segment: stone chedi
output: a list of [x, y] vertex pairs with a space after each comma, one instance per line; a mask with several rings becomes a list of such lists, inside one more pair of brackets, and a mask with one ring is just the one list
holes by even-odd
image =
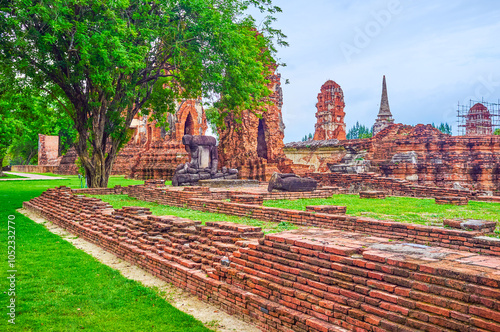
[[378, 115], [375, 123], [373, 127], [373, 135], [375, 135], [381, 131], [385, 128], [394, 123], [394, 120], [391, 113], [389, 105], [387, 92], [386, 81], [385, 75], [383, 76], [382, 93], [380, 107]]
[[218, 156], [216, 143], [216, 139], [211, 136], [200, 136], [184, 135], [181, 142], [185, 145], [186, 150], [190, 156], [190, 162], [185, 163], [178, 166], [172, 180], [172, 186], [189, 185], [196, 185], [200, 180], [217, 179], [237, 179], [237, 175], [238, 171], [235, 169], [228, 169], [224, 167], [222, 172], [217, 172], [218, 164]]
[[279, 171], [291, 172], [292, 162], [286, 158], [283, 151], [284, 143], [283, 144], [285, 126], [283, 122], [281, 109], [283, 104], [280, 74], [275, 74], [274, 69], [270, 71], [268, 87], [272, 92], [269, 98], [272, 103], [266, 105], [266, 110], [251, 111], [247, 110], [242, 111], [241, 118], [241, 123], [236, 122], [234, 116], [230, 113], [225, 119], [225, 128], [219, 128], [219, 164], [238, 169], [240, 178], [261, 180], [265, 181], [269, 180], [272, 174]]
[[471, 107], [466, 117], [466, 136], [477, 136], [492, 135], [492, 118], [490, 113], [486, 106], [480, 103], [476, 103], [475, 105]]
[[284, 174], [274, 173], [271, 178], [269, 182], [268, 189], [269, 192], [276, 191], [297, 192], [301, 192], [314, 191], [317, 187], [317, 181], [311, 178], [307, 177], [302, 178], [295, 174]]
[[346, 140], [346, 126], [344, 122], [345, 113], [344, 110], [345, 105], [343, 92], [340, 86], [336, 82], [329, 80], [321, 87], [321, 91], [318, 95], [318, 103], [316, 104], [317, 110], [316, 114], [317, 122], [315, 126], [315, 132], [313, 140], [328, 140], [333, 139]]

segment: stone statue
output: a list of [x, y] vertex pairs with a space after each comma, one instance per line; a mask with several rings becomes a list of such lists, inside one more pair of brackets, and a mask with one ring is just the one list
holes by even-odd
[[317, 181], [313, 179], [308, 177], [302, 178], [294, 174], [281, 174], [274, 172], [269, 182], [268, 190], [269, 192], [276, 191], [299, 192], [314, 191], [317, 187]]
[[194, 185], [200, 180], [216, 179], [220, 178], [229, 179], [237, 179], [238, 170], [232, 169], [222, 168], [222, 172], [217, 172], [218, 164], [218, 155], [216, 143], [216, 139], [211, 136], [200, 136], [184, 135], [182, 138], [182, 142], [185, 146], [186, 150], [190, 155], [191, 161], [187, 163], [179, 165], [176, 169], [172, 182], [172, 186], [189, 185]]

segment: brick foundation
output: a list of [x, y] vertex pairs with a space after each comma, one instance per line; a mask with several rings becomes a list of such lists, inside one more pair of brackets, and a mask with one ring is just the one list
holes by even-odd
[[[25, 208], [36, 213], [77, 235], [177, 286], [188, 290], [202, 299], [254, 323], [266, 331], [443, 331], [500, 331], [500, 259], [467, 252], [403, 243], [392, 242], [385, 238], [333, 230], [308, 229], [263, 236], [260, 228], [220, 222], [208, 222], [204, 227], [198, 222], [171, 216], [153, 216], [148, 209], [137, 207], [125, 207], [117, 211], [101, 200], [74, 195], [68, 187], [50, 190], [24, 204]], [[162, 191], [162, 188], [134, 186], [118, 190]], [[233, 208], [240, 206], [249, 208], [249, 205], [232, 204]]]
[[[356, 232], [409, 242], [480, 253], [487, 255], [500, 256], [500, 240], [484, 236], [484, 232], [478, 231], [452, 230], [442, 227], [411, 224], [338, 214], [319, 213], [312, 211], [301, 211], [230, 202], [224, 201], [233, 195], [243, 194], [237, 191], [186, 192], [165, 187], [151, 187], [139, 185], [120, 188], [121, 192], [137, 199], [165, 205], [189, 208], [194, 210], [232, 215], [274, 222], [288, 222], [302, 226], [309, 226]], [[320, 191], [316, 193], [294, 193], [296, 198], [326, 195]], [[95, 193], [96, 189], [75, 189], [74, 193]], [[270, 193], [263, 199], [291, 199], [291, 195], [287, 197], [274, 196]], [[113, 189], [102, 189], [100, 194], [111, 193]], [[325, 191], [331, 196], [333, 191]]]

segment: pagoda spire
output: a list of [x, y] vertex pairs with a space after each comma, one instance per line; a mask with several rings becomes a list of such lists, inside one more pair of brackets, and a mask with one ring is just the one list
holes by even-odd
[[373, 129], [373, 133], [374, 135], [385, 128], [394, 122], [394, 119], [392, 118], [392, 114], [390, 110], [387, 91], [386, 79], [384, 74], [382, 85], [382, 93], [380, 107], [378, 115], [375, 123]]
[[392, 116], [389, 105], [387, 90], [385, 74], [383, 77], [382, 89], [382, 93], [380, 107], [378, 115], [379, 118], [385, 118], [389, 117], [392, 118]]

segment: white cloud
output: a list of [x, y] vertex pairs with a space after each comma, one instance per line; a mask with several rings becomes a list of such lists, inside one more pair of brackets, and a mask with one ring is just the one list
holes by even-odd
[[[278, 0], [274, 2], [284, 10], [278, 17], [277, 27], [287, 34], [290, 47], [281, 49], [278, 55], [288, 66], [280, 69], [284, 79], [290, 79], [291, 85], [284, 85], [284, 104], [283, 113], [286, 126], [285, 141], [295, 141], [314, 130], [316, 97], [322, 84], [328, 79], [332, 79], [341, 85], [344, 91], [346, 104], [346, 123], [350, 128], [357, 120], [366, 125], [372, 125], [377, 113], [380, 100], [382, 75], [386, 74], [391, 109], [397, 122], [410, 124], [448, 121], [454, 125], [454, 108], [458, 101], [463, 102], [466, 98], [486, 96], [495, 102], [500, 96], [500, 62], [500, 46], [496, 41], [500, 32], [499, 14], [500, 9], [495, 1], [460, 1], [450, 2], [425, 0], [416, 2], [400, 0], [400, 13], [391, 15], [389, 22], [371, 31], [372, 36], [368, 45], [352, 56], [351, 62], [347, 62], [340, 47], [341, 42], [353, 44], [357, 31], [364, 31], [372, 26], [377, 14], [389, 9], [391, 0], [370, 0], [340, 1], [314, 0], [307, 2], [296, 0]], [[480, 83], [490, 77], [490, 84]]]

